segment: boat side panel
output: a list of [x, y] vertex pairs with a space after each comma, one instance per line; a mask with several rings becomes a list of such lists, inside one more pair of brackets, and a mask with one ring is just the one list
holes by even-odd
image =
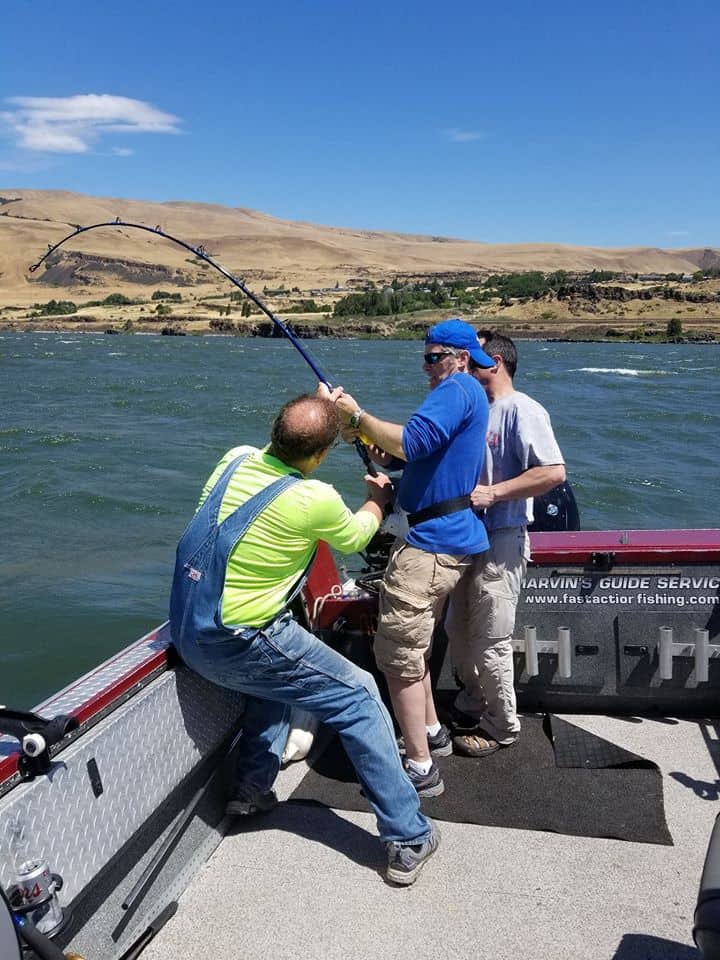
[[243, 697], [210, 684], [181, 667], [164, 673], [74, 742], [53, 763], [49, 774], [15, 787], [0, 800], [0, 884], [7, 886], [12, 880], [16, 862], [42, 856], [64, 880], [60, 901], [68, 903], [79, 894], [201, 761], [223, 743], [237, 727], [243, 706]]
[[[645, 563], [612, 562], [579, 564], [538, 559], [536, 554], [528, 568], [517, 611], [514, 639], [516, 689], [525, 709], [597, 709], [613, 712], [667, 713], [692, 716], [715, 711], [720, 697], [720, 562], [672, 562], [660, 555]], [[566, 645], [562, 668], [559, 640], [563, 633]], [[532, 651], [527, 647], [531, 630]]]

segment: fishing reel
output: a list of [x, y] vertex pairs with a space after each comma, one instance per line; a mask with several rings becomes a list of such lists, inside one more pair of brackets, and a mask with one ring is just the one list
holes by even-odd
[[0, 733], [16, 738], [20, 743], [22, 753], [18, 761], [18, 768], [24, 780], [32, 780], [37, 776], [48, 772], [51, 765], [50, 749], [60, 742], [69, 733], [76, 729], [79, 725], [77, 718], [67, 715], [59, 715], [51, 719], [45, 719], [34, 713], [13, 710], [0, 706]]
[[395, 496], [397, 492], [397, 481], [392, 479], [393, 499], [384, 509], [384, 518], [379, 528], [364, 550], [359, 552], [368, 567], [362, 571], [362, 575], [356, 579], [357, 584], [372, 592], [377, 592], [379, 582], [387, 566], [391, 549], [397, 537], [404, 538], [408, 531], [407, 524], [407, 515], [395, 502]]
[[376, 581], [382, 577], [388, 562], [390, 550], [395, 540], [395, 534], [387, 533], [381, 527], [373, 537], [364, 550], [360, 554], [367, 565], [360, 576], [355, 578], [357, 584], [369, 589], [368, 584]]

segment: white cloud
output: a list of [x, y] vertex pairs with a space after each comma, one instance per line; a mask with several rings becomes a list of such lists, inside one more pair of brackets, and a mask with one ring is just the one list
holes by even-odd
[[125, 148], [115, 147], [112, 151], [115, 155], [124, 157], [133, 155], [134, 151], [129, 148]]
[[473, 131], [454, 128], [448, 128], [443, 131], [445, 136], [451, 141], [459, 143], [476, 141], [484, 138], [485, 134], [480, 131]]
[[87, 94], [61, 98], [39, 97], [12, 97], [5, 100], [13, 109], [0, 113], [0, 122], [15, 132], [18, 147], [26, 150], [65, 153], [85, 153], [101, 137], [107, 134], [160, 133], [178, 134], [180, 119], [143, 101], [106, 94]]
[[667, 234], [672, 237], [680, 237], [689, 236], [689, 231], [685, 230], [672, 230]]

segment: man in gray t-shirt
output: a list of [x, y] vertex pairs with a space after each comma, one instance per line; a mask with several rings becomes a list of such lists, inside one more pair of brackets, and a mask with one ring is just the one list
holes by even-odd
[[529, 556], [529, 539], [525, 528], [533, 521], [533, 499], [565, 481], [565, 465], [546, 410], [529, 396], [514, 389], [513, 379], [517, 365], [517, 353], [513, 340], [498, 333], [480, 334], [483, 349], [495, 360], [495, 368], [469, 370], [485, 388], [490, 404], [487, 439], [486, 474], [471, 495], [475, 509], [485, 510], [484, 519], [490, 543], [488, 552], [476, 557], [472, 568], [452, 593], [445, 622], [455, 668], [463, 688], [453, 704], [453, 718], [458, 734], [453, 739], [454, 752], [473, 757], [485, 756], [515, 742], [520, 731], [514, 690], [512, 641], [517, 603]]

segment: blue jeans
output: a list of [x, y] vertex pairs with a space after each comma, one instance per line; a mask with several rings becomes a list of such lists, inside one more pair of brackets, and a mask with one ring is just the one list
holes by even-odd
[[290, 710], [294, 704], [306, 710], [338, 733], [376, 816], [381, 840], [406, 844], [421, 844], [431, 833], [430, 821], [419, 810], [419, 799], [402, 766], [391, 719], [382, 702], [374, 678], [313, 636], [286, 613], [263, 629], [248, 628], [236, 635], [206, 643], [185, 641], [178, 646], [179, 655], [190, 668], [216, 684], [245, 693], [247, 701], [239, 747], [237, 777], [241, 785], [264, 793], [273, 786], [289, 731]]

